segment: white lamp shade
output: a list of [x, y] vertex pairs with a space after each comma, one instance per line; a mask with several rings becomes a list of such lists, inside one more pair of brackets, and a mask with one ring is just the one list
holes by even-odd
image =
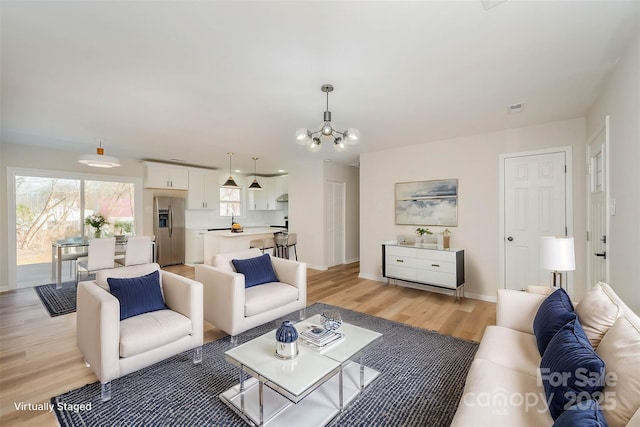
[[544, 236], [540, 238], [540, 267], [547, 270], [556, 271], [571, 271], [575, 270], [575, 262], [574, 241], [574, 237], [562, 237]]

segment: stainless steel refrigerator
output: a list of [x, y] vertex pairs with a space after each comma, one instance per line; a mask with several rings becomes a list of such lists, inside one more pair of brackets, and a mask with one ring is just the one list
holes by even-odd
[[183, 264], [185, 260], [185, 199], [173, 197], [156, 197], [154, 200], [154, 230], [156, 238], [156, 260], [162, 266]]

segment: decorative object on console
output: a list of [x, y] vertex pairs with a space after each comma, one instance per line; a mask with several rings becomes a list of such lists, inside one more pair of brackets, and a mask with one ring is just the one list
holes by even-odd
[[330, 331], [334, 331], [340, 328], [342, 324], [342, 318], [338, 310], [332, 310], [330, 311], [326, 311], [321, 314], [322, 322], [324, 328]]
[[298, 333], [295, 327], [290, 321], [286, 320], [282, 324], [276, 331], [276, 357], [287, 360], [295, 358], [298, 354], [298, 349], [297, 345]]
[[422, 243], [426, 243], [426, 240], [425, 235], [432, 235], [433, 233], [427, 228], [418, 228], [414, 231], [420, 236], [416, 239], [416, 244]]
[[223, 187], [232, 188], [236, 188], [240, 187], [238, 185], [233, 178], [231, 174], [231, 158], [234, 153], [232, 152], [228, 152], [229, 158], [229, 177], [222, 186]]
[[335, 130], [331, 121], [331, 113], [328, 109], [328, 98], [329, 92], [333, 92], [334, 88], [331, 84], [324, 84], [321, 88], [322, 92], [326, 93], [326, 110], [324, 113], [324, 121], [320, 131], [312, 132], [305, 128], [298, 129], [296, 132], [296, 142], [301, 145], [306, 145], [310, 151], [315, 152], [319, 151], [321, 147], [321, 137], [325, 136], [334, 138], [334, 148], [340, 152], [346, 150], [346, 144], [357, 144], [360, 138], [360, 134], [357, 129], [351, 128], [343, 132]]
[[118, 159], [114, 157], [104, 155], [104, 149], [102, 146], [102, 142], [100, 139], [99, 144], [96, 150], [96, 154], [85, 155], [81, 156], [78, 162], [93, 167], [104, 168], [108, 168], [119, 167], [120, 163]]
[[261, 190], [263, 189], [258, 182], [256, 173], [257, 169], [256, 162], [257, 164], [258, 157], [253, 157], [254, 163], [254, 178], [253, 182], [249, 185], [248, 190]]
[[396, 204], [395, 208], [396, 220], [396, 225], [421, 225], [444, 226], [457, 226], [458, 179], [446, 179], [438, 180], [395, 183], [395, 194]]
[[565, 237], [543, 236], [540, 239], [540, 266], [542, 269], [551, 270], [551, 286], [556, 287], [556, 279], [559, 275], [559, 287], [562, 288], [562, 272], [572, 271], [575, 270], [575, 262], [574, 241], [573, 237]]
[[451, 248], [450, 247], [450, 240], [451, 232], [447, 229], [446, 228], [443, 232], [438, 234], [438, 249], [442, 249], [442, 250]]

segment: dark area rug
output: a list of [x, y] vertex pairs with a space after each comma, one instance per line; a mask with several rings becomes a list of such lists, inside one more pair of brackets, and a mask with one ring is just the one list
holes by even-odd
[[43, 285], [35, 287], [35, 290], [43, 305], [47, 310], [51, 317], [54, 317], [75, 312], [76, 310], [76, 282], [74, 281], [63, 282], [60, 289], [56, 289], [56, 284], [51, 284]]
[[[353, 311], [318, 303], [307, 308], [307, 317], [331, 309], [338, 309], [344, 321], [383, 333], [383, 339], [372, 345], [366, 352], [366, 364], [381, 373], [329, 426], [449, 426], [461, 396], [469, 367], [479, 344]], [[220, 401], [218, 395], [238, 382], [238, 370], [225, 360], [223, 354], [232, 347], [229, 338], [225, 338], [204, 345], [203, 362], [198, 365], [192, 365], [192, 351], [186, 352], [112, 382], [112, 399], [104, 404], [100, 400], [100, 383], [91, 384], [51, 398], [60, 426], [94, 426], [98, 425], [121, 426], [242, 426], [246, 425], [235, 413]], [[239, 343], [243, 343], [275, 328], [275, 323], [271, 322], [239, 335]], [[297, 320], [297, 313], [288, 318]]]

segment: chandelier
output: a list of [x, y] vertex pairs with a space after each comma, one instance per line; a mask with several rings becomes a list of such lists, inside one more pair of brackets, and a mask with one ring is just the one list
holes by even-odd
[[326, 110], [324, 113], [324, 121], [320, 129], [316, 132], [312, 132], [304, 128], [296, 130], [296, 142], [301, 145], [306, 145], [309, 150], [313, 152], [319, 151], [321, 147], [321, 137], [329, 137], [333, 138], [334, 150], [341, 152], [345, 150], [347, 146], [357, 144], [360, 138], [360, 134], [357, 129], [351, 128], [343, 132], [337, 131], [333, 126], [331, 119], [331, 113], [328, 108], [328, 100], [329, 92], [333, 92], [334, 88], [331, 84], [324, 84], [321, 88], [322, 92], [326, 93]]

